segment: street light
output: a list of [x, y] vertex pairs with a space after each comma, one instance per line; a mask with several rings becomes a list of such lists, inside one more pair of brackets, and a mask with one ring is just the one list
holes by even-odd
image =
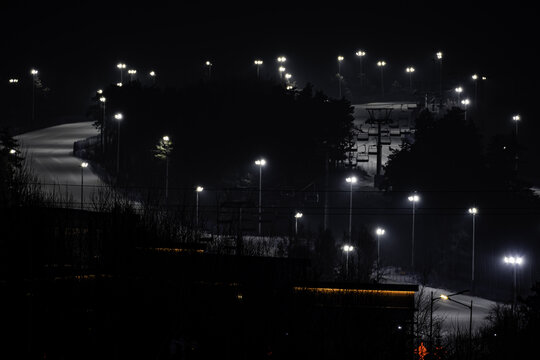
[[378, 60], [377, 65], [380, 69], [381, 75], [381, 86], [382, 96], [384, 99], [384, 88], [383, 73], [383, 69], [386, 65], [386, 62], [384, 61], [379, 61]]
[[298, 219], [302, 218], [303, 214], [300, 212], [298, 212], [294, 215], [295, 219], [295, 233], [297, 236], [298, 232]]
[[18, 79], [14, 78], [10, 78], [9, 81], [9, 83], [13, 84], [17, 84], [19, 81]]
[[478, 215], [478, 210], [476, 207], [472, 207], [468, 209], [469, 214], [473, 215], [472, 216], [472, 252], [471, 273], [471, 288], [474, 293], [475, 287], [474, 283], [475, 277], [475, 220], [477, 213]]
[[338, 71], [339, 89], [339, 96], [337, 97], [341, 98], [341, 83], [342, 79], [340, 70], [341, 66], [341, 63], [344, 59], [344, 57], [340, 55], [340, 56], [337, 57], [338, 63]]
[[349, 240], [353, 239], [352, 238], [351, 236], [352, 234], [352, 201], [353, 199], [352, 194], [353, 184], [355, 184], [358, 180], [355, 176], [351, 176], [346, 178], [346, 182], [350, 184], [350, 192], [349, 211], [349, 223], [348, 230]]
[[503, 259], [504, 263], [512, 266], [513, 268], [513, 296], [512, 311], [514, 311], [516, 305], [517, 291], [517, 268], [518, 266], [522, 266], [524, 261], [523, 257], [517, 256], [505, 256]]
[[195, 190], [196, 190], [196, 226], [198, 230], [199, 222], [199, 193], [203, 191], [205, 189], [201, 186], [197, 186]]
[[122, 119], [123, 121], [123, 115], [120, 113], [118, 113], [114, 115], [114, 117], [117, 121], [117, 151], [116, 168], [116, 172], [118, 178], [119, 172], [119, 164], [120, 144], [120, 123]]
[[380, 249], [380, 236], [384, 235], [385, 234], [385, 230], [382, 228], [378, 228], [376, 229], [377, 241], [377, 276], [379, 275]]
[[84, 179], [84, 169], [88, 167], [88, 162], [83, 162], [80, 164], [81, 170], [81, 210], [83, 210], [83, 206], [84, 202], [83, 197]]
[[358, 50], [355, 54], [359, 57], [360, 63], [360, 87], [363, 88], [363, 57], [366, 56], [366, 52], [362, 50]]
[[259, 217], [258, 222], [258, 232], [260, 236], [261, 234], [261, 216], [262, 196], [262, 168], [266, 163], [265, 159], [260, 159], [256, 160], [255, 163], [259, 168], [259, 200], [258, 213]]
[[349, 252], [353, 251], [354, 249], [355, 248], [351, 245], [344, 245], [342, 248], [343, 250], [346, 254], [346, 278], [349, 278], [349, 270], [348, 272], [349, 265], [348, 267], [349, 261]]
[[453, 299], [452, 297], [466, 291], [466, 290], [459, 293], [454, 294], [450, 295], [441, 294], [440, 297], [442, 300], [449, 301], [456, 303], [462, 306], [466, 307], [470, 310], [469, 317], [469, 358], [471, 358], [472, 352], [472, 318], [473, 304], [473, 300], [471, 299], [470, 305], [467, 304]]
[[411, 257], [411, 267], [414, 271], [414, 253], [415, 223], [415, 213], [416, 203], [419, 202], [420, 198], [415, 192], [414, 194], [408, 197], [408, 202], [409, 200], [412, 204], [412, 236]]
[[413, 67], [408, 67], [407, 66], [406, 71], [409, 75], [410, 84], [410, 88], [412, 91], [412, 73], [415, 72], [415, 68]]
[[263, 61], [259, 59], [255, 59], [257, 60], [254, 60], [254, 64], [256, 65], [257, 75], [257, 79], [259, 79], [259, 69], [260, 67], [263, 63]]

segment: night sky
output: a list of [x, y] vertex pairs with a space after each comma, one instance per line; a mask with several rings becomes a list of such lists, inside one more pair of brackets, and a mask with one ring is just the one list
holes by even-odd
[[533, 114], [534, 84], [539, 80], [535, 54], [539, 44], [534, 38], [535, 20], [531, 5], [516, 2], [488, 7], [474, 6], [465, 2], [403, 3], [333, 2], [317, 6], [317, 2], [252, 2], [247, 4], [221, 5], [205, 2], [189, 6], [179, 2], [107, 2], [103, 1], [35, 4], [26, 0], [4, 5], [2, 24], [3, 78], [19, 77], [23, 81], [32, 66], [38, 68], [43, 82], [64, 99], [65, 115], [82, 115], [96, 89], [120, 80], [116, 64], [121, 61], [138, 70], [139, 76], [144, 75], [151, 69], [157, 71], [160, 84], [178, 86], [202, 78], [206, 59], [212, 61], [214, 74], [233, 76], [254, 70], [253, 59], [258, 58], [265, 60], [261, 72], [269, 77], [277, 74], [276, 57], [282, 54], [287, 57], [287, 67], [300, 87], [310, 82], [331, 96], [336, 96], [337, 55], [346, 56], [341, 69], [346, 81], [353, 81], [358, 69], [358, 60], [354, 53], [360, 48], [368, 52], [364, 62], [364, 71], [378, 77], [376, 62], [384, 58], [388, 64], [385, 76], [390, 80], [395, 79], [406, 85], [408, 80], [404, 72], [406, 66], [415, 65], [418, 79], [427, 79], [432, 72], [434, 54], [440, 50], [445, 54], [444, 65], [447, 87], [463, 85], [471, 95], [473, 87], [470, 77], [474, 72], [489, 77], [493, 104], [497, 105], [499, 119], [492, 119], [497, 131], [512, 131], [511, 114], [520, 113], [523, 119], [520, 129], [525, 141], [537, 152], [533, 132], [540, 130]]

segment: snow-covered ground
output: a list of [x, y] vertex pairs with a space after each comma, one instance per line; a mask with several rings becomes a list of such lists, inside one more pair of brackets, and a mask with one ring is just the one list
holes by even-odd
[[[82, 160], [73, 155], [73, 147], [75, 142], [98, 134], [98, 130], [89, 122], [78, 122], [54, 126], [25, 133], [15, 137], [19, 142], [21, 152], [26, 158], [29, 166], [40, 182], [44, 191], [48, 192], [65, 201], [70, 201], [75, 206], [80, 206], [81, 200], [81, 188], [83, 193], [83, 204], [87, 209], [95, 194], [105, 185], [92, 170], [91, 165], [85, 169], [81, 168]], [[83, 182], [83, 187], [81, 187], [81, 178]]]
[[[21, 146], [21, 150], [28, 160], [31, 168], [44, 185], [44, 189], [51, 192], [55, 191], [66, 192], [76, 206], [80, 205], [81, 177], [81, 160], [73, 155], [73, 142], [96, 135], [97, 131], [90, 122], [79, 122], [55, 126], [26, 133], [16, 137]], [[400, 130], [399, 137], [395, 129], [395, 139], [390, 135], [391, 143], [383, 146], [382, 160], [384, 165], [391, 147], [400, 147], [402, 137], [409, 135], [412, 129], [411, 116], [413, 104], [387, 103], [377, 103], [375, 104], [355, 105], [355, 126], [368, 135], [366, 140], [357, 140], [358, 147], [376, 145], [376, 134], [370, 134], [370, 125], [365, 123], [369, 116], [369, 110], [377, 108], [392, 108], [391, 115]], [[458, 326], [462, 329], [468, 330], [470, 312], [468, 307], [450, 301], [441, 299], [439, 295], [456, 293], [452, 290], [425, 286], [419, 293], [439, 299], [434, 304], [434, 316], [445, 319], [443, 326], [443, 331], [451, 331]], [[497, 303], [489, 300], [465, 294], [453, 296], [454, 300], [470, 305], [472, 300], [472, 321], [473, 331], [484, 325], [490, 310]], [[84, 204], [89, 204], [96, 190], [105, 185], [92, 170], [91, 166], [84, 170]], [[390, 283], [417, 283], [414, 279], [407, 275], [392, 270], [384, 281]], [[356, 163], [358, 167], [363, 169], [371, 176], [375, 175], [376, 165], [376, 155], [369, 153], [369, 161]], [[373, 187], [373, 183], [366, 177], [358, 186]], [[397, 127], [388, 127], [388, 131]], [[401, 129], [406, 129], [402, 134]]]
[[[457, 328], [465, 332], [468, 332], [471, 315], [470, 308], [472, 300], [472, 331], [475, 331], [487, 324], [487, 318], [492, 308], [497, 305], [497, 302], [465, 293], [450, 297], [456, 301], [445, 300], [440, 295], [451, 295], [461, 291], [420, 285], [415, 278], [394, 268], [384, 270], [385, 275], [383, 279], [384, 283], [411, 284], [419, 284], [419, 290], [416, 296], [425, 296], [428, 302], [431, 298], [436, 299], [433, 303], [433, 316], [443, 320], [442, 329], [442, 335], [453, 332]], [[463, 306], [454, 301], [464, 304]]]

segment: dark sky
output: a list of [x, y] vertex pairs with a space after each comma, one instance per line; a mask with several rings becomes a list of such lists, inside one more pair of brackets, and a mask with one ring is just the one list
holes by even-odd
[[240, 5], [219, 5], [203, 1], [188, 6], [179, 1], [127, 2], [98, 1], [89, 2], [41, 2], [19, 1], [5, 6], [1, 25], [3, 57], [2, 78], [18, 77], [27, 80], [30, 67], [37, 67], [44, 83], [63, 97], [66, 114], [83, 114], [89, 98], [99, 88], [120, 80], [115, 64], [121, 60], [144, 74], [151, 69], [156, 70], [162, 84], [180, 84], [199, 78], [204, 70], [204, 61], [212, 59], [214, 74], [254, 71], [253, 60], [261, 57], [265, 62], [262, 70], [268, 75], [277, 75], [276, 56], [287, 55], [287, 67], [300, 87], [309, 81], [333, 96], [335, 91], [334, 76], [337, 71], [337, 55], [343, 55], [342, 72], [346, 80], [353, 80], [359, 62], [353, 53], [360, 48], [366, 50], [365, 73], [376, 72], [375, 61], [382, 59], [387, 61], [387, 78], [407, 82], [403, 71], [406, 66], [415, 65], [419, 79], [428, 77], [436, 50], [445, 52], [444, 68], [449, 87], [463, 83], [471, 89], [470, 75], [475, 72], [487, 75], [491, 86], [498, 91], [492, 100], [500, 106], [502, 119], [516, 112], [522, 113], [524, 130], [540, 130], [532, 124], [533, 86], [538, 80], [535, 52], [539, 49], [534, 34], [536, 13], [529, 4], [513, 2], [485, 7], [463, 2], [361, 2], [330, 2], [319, 6], [317, 2], [252, 2]]

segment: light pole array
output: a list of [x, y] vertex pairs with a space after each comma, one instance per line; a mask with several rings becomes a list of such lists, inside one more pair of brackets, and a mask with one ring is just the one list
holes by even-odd
[[254, 60], [254, 63], [256, 67], [257, 79], [261, 78], [260, 77], [260, 69], [259, 69], [260, 67], [263, 63], [263, 61], [259, 59], [255, 59], [257, 60]]
[[256, 160], [255, 163], [259, 168], [259, 196], [258, 217], [258, 234], [261, 235], [261, 213], [262, 207], [261, 209], [262, 203], [262, 169], [264, 165], [265, 167], [266, 161], [266, 160], [261, 158], [261, 159]]
[[132, 82], [137, 72], [135, 69], [130, 69], [129, 68], [128, 73], [130, 76], [130, 81]]
[[518, 124], [520, 120], [521, 120], [520, 115], [516, 115], [512, 116], [512, 120], [515, 122], [515, 134], [516, 140], [517, 142], [518, 130]]
[[123, 81], [123, 70], [128, 66], [124, 63], [118, 63], [117, 66], [118, 70], [119, 68], [120, 74], [120, 85]]
[[419, 202], [420, 198], [415, 192], [414, 194], [408, 197], [408, 201], [412, 203], [412, 235], [411, 256], [411, 267], [413, 271], [414, 269], [414, 252], [415, 232], [415, 215], [416, 203]]
[[379, 61], [378, 60], [377, 65], [380, 69], [381, 77], [381, 86], [382, 96], [384, 99], [384, 83], [383, 74], [383, 70], [386, 65], [386, 62], [384, 61]]
[[351, 245], [344, 245], [342, 249], [346, 254], [346, 277], [348, 280], [349, 276], [349, 252], [353, 251], [354, 249], [355, 248]]
[[348, 236], [350, 242], [352, 239], [352, 211], [353, 191], [352, 193], [353, 188], [353, 184], [355, 184], [358, 180], [355, 176], [351, 176], [346, 178], [346, 182], [349, 183], [350, 187], [349, 206], [349, 217], [348, 232]]
[[284, 62], [286, 62], [286, 57], [284, 56], [279, 56], [277, 59], [277, 60], [279, 64], [278, 70], [279, 72], [280, 79], [282, 79], [283, 75], [284, 70], [285, 72]]
[[360, 65], [360, 88], [363, 88], [363, 57], [366, 56], [366, 52], [362, 50], [358, 50], [355, 55], [359, 57]]
[[512, 311], [516, 310], [515, 309], [517, 297], [517, 270], [518, 266], [522, 266], [524, 261], [523, 257], [517, 256], [505, 256], [503, 259], [504, 263], [513, 267], [513, 294]]

